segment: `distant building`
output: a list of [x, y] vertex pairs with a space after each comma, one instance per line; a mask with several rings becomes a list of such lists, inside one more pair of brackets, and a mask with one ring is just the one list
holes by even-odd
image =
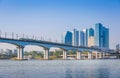
[[95, 45], [101, 47], [105, 48], [109, 48], [109, 29], [104, 27], [101, 23], [97, 23], [95, 26]]
[[14, 49], [13, 52], [13, 54], [17, 54], [17, 49]]
[[8, 49], [5, 50], [7, 51], [5, 51], [7, 55], [12, 55], [12, 50]]
[[118, 51], [119, 53], [120, 49], [120, 44], [117, 44], [116, 47], [116, 51]]
[[85, 41], [84, 40], [85, 46], [88, 46], [88, 29], [83, 29], [84, 35], [84, 39]]
[[75, 29], [74, 29], [72, 33], [72, 45], [75, 46], [79, 46], [79, 31]]
[[88, 29], [88, 47], [95, 46], [95, 41], [94, 34], [94, 30], [95, 29], [92, 28]]
[[82, 29], [84, 30], [80, 31], [80, 46], [88, 46], [88, 29]]
[[95, 41], [94, 36], [90, 36], [89, 38], [88, 36], [88, 47], [95, 46], [95, 42], [94, 44]]
[[68, 31], [64, 33], [63, 36], [63, 43], [68, 45], [72, 45], [72, 32]]
[[80, 31], [80, 44], [79, 42], [80, 46], [85, 46], [85, 40], [84, 37], [85, 39], [84, 35], [85, 36], [83, 31]]
[[94, 34], [94, 30], [95, 29], [91, 28], [89, 29], [88, 30], [88, 36], [91, 37], [92, 36], [93, 38]]
[[1, 54], [5, 51], [3, 49], [0, 49], [0, 54]]

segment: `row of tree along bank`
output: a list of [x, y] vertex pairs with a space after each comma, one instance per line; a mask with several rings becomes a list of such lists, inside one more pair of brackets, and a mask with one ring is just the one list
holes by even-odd
[[[44, 56], [44, 52], [31, 51], [29, 52], [25, 51], [24, 54], [24, 58], [26, 59], [30, 58], [28, 59], [34, 59], [43, 60]], [[61, 51], [50, 51], [49, 54], [49, 58], [50, 60], [57, 59], [62, 59], [62, 56], [63, 52]], [[17, 54], [6, 55], [4, 54], [0, 54], [0, 59], [11, 59], [16, 60], [17, 58]], [[70, 51], [66, 54], [73, 56], [71, 55], [76, 56], [76, 52], [74, 51]], [[83, 54], [87, 54], [87, 51], [86, 51], [84, 52], [83, 53]]]

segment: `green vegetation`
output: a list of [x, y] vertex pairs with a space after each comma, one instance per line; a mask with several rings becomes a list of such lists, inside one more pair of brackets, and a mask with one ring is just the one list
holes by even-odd
[[68, 55], [75, 55], [77, 53], [74, 51], [68, 51]]
[[[33, 59], [43, 60], [44, 56], [43, 52], [32, 51], [28, 52], [25, 51], [24, 54], [25, 57], [29, 57]], [[49, 54], [49, 58], [50, 60], [57, 59], [62, 59], [62, 54], [64, 53], [60, 50], [61, 51], [54, 51], [56, 52], [50, 51]], [[0, 55], [0, 59], [13, 59], [14, 60], [15, 59], [16, 61], [17, 57], [17, 54], [12, 54], [10, 55]], [[76, 51], [72, 50], [70, 52], [69, 50], [67, 54], [70, 55], [76, 55]], [[82, 54], [88, 54], [88, 53], [87, 49], [86, 51], [83, 51]]]
[[13, 54], [9, 55], [5, 54], [0, 54], [0, 59], [9, 59], [17, 57], [17, 54]]
[[62, 51], [57, 51], [53, 52], [54, 51], [50, 52], [50, 58], [51, 60], [56, 59], [61, 59]]
[[83, 54], [88, 54], [89, 51], [86, 50], [81, 53]]
[[33, 59], [43, 59], [43, 53], [40, 53], [39, 51], [39, 53], [35, 51], [30, 51], [32, 52], [24, 52], [24, 55], [27, 56], [31, 55]]

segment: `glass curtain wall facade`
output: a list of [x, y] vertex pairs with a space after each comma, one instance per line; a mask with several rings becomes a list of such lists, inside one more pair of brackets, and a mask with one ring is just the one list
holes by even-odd
[[68, 45], [72, 45], [72, 32], [68, 31], [64, 33], [63, 42], [64, 44]]
[[109, 48], [109, 29], [104, 27], [101, 23], [97, 23], [95, 26], [95, 45], [101, 47], [105, 48]]
[[80, 31], [80, 46], [88, 46], [88, 29], [82, 29], [84, 30]]
[[72, 45], [75, 46], [79, 46], [79, 31], [75, 29], [73, 30], [72, 41]]

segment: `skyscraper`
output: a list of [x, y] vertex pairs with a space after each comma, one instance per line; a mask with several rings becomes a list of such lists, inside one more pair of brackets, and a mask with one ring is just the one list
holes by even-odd
[[80, 44], [79, 42], [80, 46], [85, 46], [84, 32], [82, 31], [80, 31]]
[[92, 28], [88, 29], [88, 36], [91, 37], [89, 36], [94, 36], [94, 30], [95, 29]]
[[95, 45], [101, 47], [105, 48], [109, 48], [109, 29], [104, 27], [101, 23], [97, 23], [95, 26]]
[[120, 49], [120, 44], [117, 44], [116, 47], [116, 51], [119, 51]]
[[83, 29], [85, 42], [85, 46], [88, 46], [88, 29]]
[[88, 46], [88, 29], [82, 29], [84, 30], [80, 31], [80, 46]]
[[72, 45], [75, 46], [79, 46], [79, 31], [75, 29], [73, 30], [72, 41]]
[[90, 47], [95, 45], [95, 42], [94, 39], [95, 41], [94, 36], [94, 30], [95, 29], [91, 28], [89, 29], [88, 30], [88, 47]]
[[63, 36], [63, 43], [68, 45], [72, 45], [72, 32], [68, 31], [64, 33]]

